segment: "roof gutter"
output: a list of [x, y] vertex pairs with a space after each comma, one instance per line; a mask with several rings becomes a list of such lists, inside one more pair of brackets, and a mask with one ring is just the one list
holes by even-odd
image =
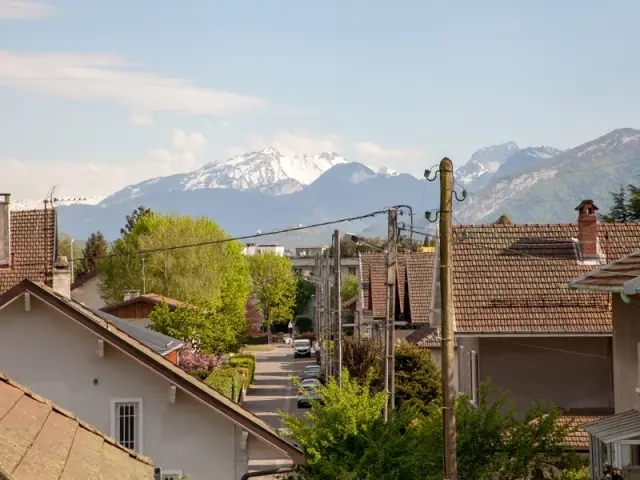
[[245, 473], [241, 478], [241, 480], [247, 480], [251, 478], [261, 477], [269, 475], [277, 475], [287, 473], [294, 473], [297, 467], [287, 467], [285, 468], [280, 468], [264, 470]]
[[582, 291], [596, 293], [623, 293], [623, 286], [603, 286], [591, 285], [571, 284], [567, 284], [566, 287], [570, 290]]

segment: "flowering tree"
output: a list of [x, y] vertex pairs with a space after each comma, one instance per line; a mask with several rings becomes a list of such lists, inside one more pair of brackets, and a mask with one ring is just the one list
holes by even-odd
[[203, 353], [199, 351], [192, 342], [187, 342], [180, 354], [178, 366], [184, 370], [192, 374], [202, 374], [202, 376], [220, 368], [222, 364], [221, 358], [217, 355]]

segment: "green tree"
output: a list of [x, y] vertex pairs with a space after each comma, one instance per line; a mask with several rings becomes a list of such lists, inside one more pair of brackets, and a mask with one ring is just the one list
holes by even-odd
[[[371, 395], [371, 381], [374, 375], [371, 371], [363, 385], [356, 379], [351, 379], [348, 370], [344, 369], [342, 375], [342, 389], [333, 377], [327, 385], [318, 387], [318, 392], [323, 402], [312, 402], [312, 409], [302, 417], [280, 411], [284, 427], [289, 429], [288, 436], [299, 444], [305, 453], [305, 462], [301, 471], [301, 478], [318, 479], [347, 478], [336, 476], [336, 469], [342, 462], [351, 439], [363, 435], [381, 416], [386, 397], [384, 392]], [[353, 479], [358, 479], [363, 477], [354, 476]]]
[[[372, 480], [376, 479], [413, 480], [442, 480], [443, 455], [442, 448], [442, 409], [436, 401], [432, 403], [425, 414], [406, 405], [399, 410], [391, 412], [387, 424], [382, 420], [380, 409], [369, 408], [373, 401], [365, 385], [355, 396], [351, 393], [343, 393], [335, 386], [335, 391], [328, 393], [330, 387], [317, 389], [325, 405], [314, 403], [305, 418], [292, 421], [290, 416], [284, 415], [285, 425], [291, 428], [292, 438], [300, 444], [306, 455], [299, 477], [306, 480]], [[480, 389], [477, 402], [473, 405], [465, 395], [459, 399], [456, 406], [456, 419], [458, 470], [460, 480], [503, 480], [562, 479], [564, 471], [570, 471], [579, 466], [578, 457], [563, 444], [570, 428], [556, 421], [561, 412], [555, 409], [548, 411], [541, 405], [535, 404], [521, 416], [516, 416], [508, 403], [508, 393], [502, 393], [494, 403], [488, 400], [491, 389], [486, 383]], [[381, 408], [386, 398], [382, 396], [376, 407]], [[364, 403], [363, 412], [357, 411], [359, 406], [356, 401]], [[352, 379], [347, 388], [352, 389]]]
[[126, 215], [126, 222], [125, 227], [120, 230], [121, 236], [125, 237], [127, 235], [133, 232], [137, 224], [143, 217], [147, 216], [152, 215], [152, 210], [143, 206], [139, 206], [133, 211], [131, 215]]
[[435, 401], [439, 401], [442, 393], [442, 381], [439, 368], [434, 362], [428, 350], [405, 341], [398, 344], [395, 350], [396, 403], [400, 406], [407, 403], [423, 410]]
[[428, 247], [435, 247], [436, 245], [436, 238], [428, 235], [426, 235], [423, 244], [423, 246]]
[[243, 319], [226, 315], [221, 300], [200, 300], [192, 300], [187, 304], [171, 311], [166, 303], [162, 303], [156, 306], [148, 317], [153, 323], [148, 327], [153, 330], [186, 342], [193, 342], [202, 353], [219, 354], [238, 351], [239, 345], [239, 337], [247, 327]]
[[[70, 263], [72, 258], [75, 259], [80, 259], [83, 255], [82, 250], [83, 250], [81, 242], [72, 242], [72, 238], [70, 235], [61, 232], [58, 236], [57, 245], [58, 251], [58, 255], [67, 257]], [[75, 277], [78, 278], [78, 267], [81, 262], [76, 260], [74, 268]], [[73, 247], [73, 256], [71, 251]], [[72, 283], [73, 281], [76, 279], [72, 279]]]
[[383, 352], [381, 343], [373, 339], [355, 339], [351, 337], [343, 337], [342, 345], [343, 349], [342, 355], [344, 368], [348, 370], [351, 378], [364, 381], [371, 372], [373, 376], [372, 382], [378, 385], [382, 370]]
[[96, 268], [101, 260], [100, 257], [104, 257], [108, 253], [109, 245], [102, 233], [99, 230], [98, 232], [92, 233], [87, 240], [81, 256], [82, 260], [77, 263], [76, 276], [79, 278]]
[[296, 315], [302, 315], [306, 313], [310, 301], [315, 292], [315, 285], [311, 282], [301, 277], [297, 278], [296, 285], [295, 306], [294, 310]]
[[611, 192], [610, 194], [613, 200], [613, 204], [608, 214], [600, 216], [602, 220], [607, 223], [622, 222], [626, 222], [630, 220], [631, 216], [627, 199], [627, 195], [624, 187], [621, 186], [618, 192]]
[[343, 280], [341, 288], [341, 298], [343, 302], [349, 300], [358, 294], [359, 288], [359, 282], [357, 276], [350, 274]]
[[267, 328], [270, 343], [273, 323], [279, 323], [291, 320], [295, 306], [296, 290], [296, 280], [291, 263], [288, 258], [271, 253], [260, 253], [249, 257], [250, 274], [251, 278], [252, 292], [256, 301], [256, 306], [262, 315], [264, 324]]
[[[193, 218], [186, 216], [164, 216], [150, 213], [138, 217], [132, 229], [112, 245], [110, 252], [117, 255], [106, 259], [100, 264], [101, 295], [105, 300], [120, 301], [125, 290], [136, 289], [145, 292], [151, 292], [182, 300], [192, 299], [221, 300], [225, 309], [244, 318], [245, 304], [251, 288], [247, 263], [240, 243], [226, 240], [230, 237], [213, 221], [205, 218]], [[183, 248], [170, 248], [187, 244], [192, 245], [217, 240], [223, 243]], [[153, 253], [135, 254], [140, 250], [158, 250]]]

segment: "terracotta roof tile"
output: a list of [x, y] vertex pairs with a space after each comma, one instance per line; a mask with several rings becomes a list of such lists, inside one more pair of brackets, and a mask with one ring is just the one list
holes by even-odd
[[[74, 416], [9, 379], [0, 372], [0, 470], [10, 474], [16, 480], [28, 480], [35, 479], [44, 480], [96, 478], [98, 474], [105, 479], [152, 479], [154, 470], [152, 463], [149, 459], [119, 445], [114, 440], [79, 420]], [[107, 462], [118, 467], [111, 473], [103, 468]]]
[[640, 252], [635, 252], [603, 267], [601, 269], [590, 272], [583, 277], [572, 282], [572, 286], [588, 287], [592, 286], [605, 287], [623, 287], [626, 282], [634, 279], [640, 276]]
[[558, 418], [556, 422], [562, 425], [568, 425], [570, 429], [565, 438], [565, 442], [568, 447], [580, 451], [589, 451], [589, 437], [588, 433], [580, 428], [580, 425], [603, 418], [602, 416], [569, 415], [563, 415]]
[[46, 210], [16, 211], [10, 211], [11, 264], [9, 267], [0, 267], [0, 294], [26, 278], [35, 281], [51, 284], [52, 267], [54, 262], [54, 240], [56, 232], [56, 214], [54, 209]]
[[116, 303], [112, 303], [101, 308], [102, 311], [107, 312], [111, 312], [121, 307], [141, 302], [144, 303], [155, 305], [159, 304], [163, 302], [167, 303], [170, 309], [175, 309], [186, 304], [184, 302], [158, 294], [152, 293], [144, 294], [125, 300]]
[[[416, 344], [416, 346], [424, 348], [441, 348], [442, 337], [441, 336], [441, 329], [432, 327], [429, 325], [425, 325], [416, 330], [406, 337], [406, 341]], [[457, 339], [454, 338], [454, 346], [458, 345]]]
[[[455, 331], [462, 333], [546, 332], [551, 333], [592, 332], [605, 333], [611, 331], [611, 318], [610, 299], [608, 295], [570, 291], [564, 287], [570, 280], [594, 269], [593, 265], [585, 264], [577, 259], [577, 251], [573, 240], [578, 236], [578, 224], [532, 225], [490, 225], [455, 226], [453, 241]], [[640, 223], [598, 224], [600, 250], [605, 259], [617, 258], [640, 249]]]
[[[401, 312], [405, 314], [405, 318], [410, 318], [411, 323], [428, 323], [432, 291], [433, 267], [434, 253], [430, 252], [425, 253], [402, 254], [398, 255], [396, 274], [397, 278], [397, 302]], [[385, 254], [379, 253], [361, 254], [361, 279], [368, 279], [361, 284], [363, 304], [363, 309], [373, 311], [374, 318], [382, 318], [386, 316], [386, 277]], [[407, 317], [404, 311], [405, 303], [405, 290], [408, 294], [410, 317]]]

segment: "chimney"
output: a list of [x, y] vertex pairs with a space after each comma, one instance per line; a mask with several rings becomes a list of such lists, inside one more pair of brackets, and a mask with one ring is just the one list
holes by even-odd
[[0, 267], [9, 266], [11, 262], [10, 228], [10, 194], [6, 193], [0, 193]]
[[597, 212], [598, 208], [592, 200], [583, 200], [576, 209], [578, 212], [578, 241], [582, 259], [594, 259], [598, 258]]
[[53, 268], [53, 279], [52, 286], [53, 290], [67, 298], [71, 298], [71, 275], [69, 263], [66, 256], [59, 256]]
[[126, 301], [136, 298], [140, 296], [140, 291], [138, 290], [125, 290], [124, 293], [123, 300]]

